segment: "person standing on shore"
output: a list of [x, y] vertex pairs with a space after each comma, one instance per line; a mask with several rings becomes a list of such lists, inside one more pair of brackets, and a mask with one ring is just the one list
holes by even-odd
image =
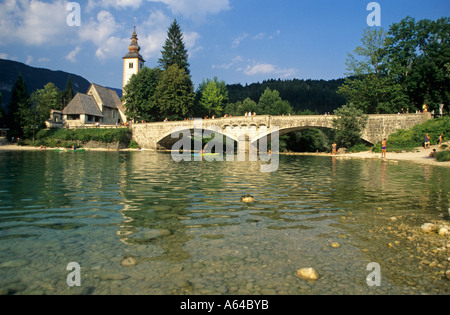
[[439, 136], [438, 141], [438, 143], [436, 144], [441, 145], [443, 142], [443, 133]]
[[332, 155], [336, 155], [337, 144], [335, 143], [333, 143], [332, 148]]
[[381, 158], [386, 158], [387, 146], [387, 139], [384, 139], [382, 142], [382, 154]]
[[428, 133], [427, 133], [424, 139], [424, 148], [427, 149], [430, 145], [430, 138]]

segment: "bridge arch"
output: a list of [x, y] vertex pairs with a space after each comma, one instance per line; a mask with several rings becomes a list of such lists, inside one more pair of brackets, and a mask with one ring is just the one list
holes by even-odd
[[[156, 147], [158, 148], [170, 150], [174, 144], [181, 140], [183, 136], [186, 136], [187, 132], [192, 139], [195, 135], [196, 129], [191, 127], [186, 127], [184, 128], [178, 128], [172, 131], [166, 133], [162, 135], [160, 139], [156, 143]], [[205, 132], [209, 132], [221, 135], [226, 138], [230, 138], [235, 144], [240, 140], [232, 134], [228, 136], [225, 131], [226, 129], [207, 127], [202, 127], [201, 130], [203, 136]], [[178, 135], [178, 138], [172, 138], [172, 134]]]

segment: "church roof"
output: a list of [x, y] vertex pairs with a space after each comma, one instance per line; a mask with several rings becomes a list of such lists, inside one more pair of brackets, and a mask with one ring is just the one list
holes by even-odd
[[93, 97], [94, 96], [89, 96], [85, 94], [77, 93], [77, 94], [63, 111], [63, 115], [78, 115], [82, 114], [100, 117], [104, 117], [103, 116], [98, 106]]
[[103, 106], [115, 109], [121, 109], [122, 104], [118, 96], [116, 91], [112, 90], [96, 84], [92, 84], [89, 90], [93, 88], [96, 90], [101, 102]]
[[125, 57], [124, 55], [123, 59], [134, 59], [136, 58], [142, 60], [144, 62], [145, 62], [144, 58], [137, 52], [129, 52]]

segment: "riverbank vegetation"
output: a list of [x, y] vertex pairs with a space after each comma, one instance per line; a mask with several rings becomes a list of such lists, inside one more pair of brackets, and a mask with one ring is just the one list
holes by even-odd
[[[389, 136], [388, 143], [388, 152], [397, 152], [414, 150], [418, 147], [422, 147], [424, 143], [425, 134], [429, 134], [430, 138], [430, 145], [437, 145], [439, 136], [443, 133], [443, 140], [445, 141], [450, 133], [450, 117], [448, 116], [443, 118], [433, 119], [416, 126], [408, 130], [400, 130]], [[372, 150], [377, 153], [381, 153], [381, 143], [377, 143]]]
[[73, 146], [81, 147], [86, 143], [93, 141], [107, 144], [119, 142], [125, 146], [129, 145], [131, 138], [131, 130], [127, 128], [107, 129], [96, 129], [90, 128], [88, 129], [46, 129], [39, 131], [36, 135], [36, 139], [33, 141], [29, 139], [19, 141], [19, 145], [21, 145], [55, 147], [60, 147], [69, 148]]
[[445, 151], [437, 152], [436, 156], [436, 160], [439, 162], [443, 162], [450, 161], [450, 151], [449, 150]]

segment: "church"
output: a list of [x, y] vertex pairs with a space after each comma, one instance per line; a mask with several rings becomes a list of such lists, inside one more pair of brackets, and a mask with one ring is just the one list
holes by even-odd
[[[54, 127], [63, 124], [73, 127], [80, 127], [97, 125], [108, 126], [121, 124], [127, 121], [124, 105], [118, 96], [116, 91], [96, 84], [92, 84], [86, 93], [77, 93], [70, 103], [65, 107], [63, 111], [52, 111], [50, 120], [47, 124], [48, 127]], [[123, 84], [122, 89], [126, 86], [133, 75], [138, 73], [144, 66], [145, 61], [140, 54], [140, 47], [138, 44], [138, 39], [135, 26], [128, 49], [130, 51], [123, 58]]]

